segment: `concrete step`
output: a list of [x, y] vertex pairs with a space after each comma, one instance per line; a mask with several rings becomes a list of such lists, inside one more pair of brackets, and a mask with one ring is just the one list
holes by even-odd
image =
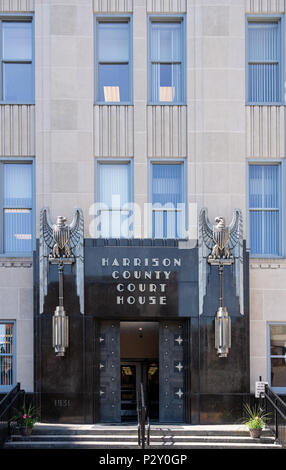
[[[132, 436], [137, 436], [137, 425], [130, 426], [114, 425], [109, 426], [101, 425], [53, 425], [40, 423], [35, 425], [33, 431], [33, 435], [46, 435], [50, 434], [57, 435], [90, 435], [95, 436], [99, 435], [112, 436], [116, 435], [121, 436], [125, 435]], [[249, 436], [249, 432], [245, 425], [223, 425], [203, 426], [197, 425], [183, 426], [165, 425], [151, 425], [151, 430], [152, 436], [207, 436]], [[263, 436], [267, 437], [272, 435], [269, 429], [263, 429]]]
[[[36, 443], [31, 441], [23, 442], [25, 441], [19, 441], [17, 442], [8, 442], [5, 446], [6, 449], [109, 449], [139, 449], [138, 444], [134, 442], [121, 442], [107, 441], [103, 442], [93, 441], [72, 442], [68, 441], [56, 442], [48, 441], [50, 442], [43, 442], [41, 441]], [[259, 443], [252, 442], [246, 443], [230, 443], [208, 442], [193, 443], [179, 443], [175, 442], [171, 444], [150, 444], [149, 449], [207, 449], [278, 449], [282, 447], [271, 444]]]
[[[40, 423], [34, 426], [32, 436], [24, 437], [14, 433], [4, 447], [8, 449], [72, 449], [139, 449], [137, 439], [137, 425], [55, 425]], [[150, 449], [163, 449], [168, 448], [187, 449], [278, 449], [282, 446], [274, 444], [274, 438], [269, 429], [264, 429], [260, 439], [252, 439], [247, 428], [243, 425], [215, 425], [211, 426], [173, 425], [159, 425], [153, 424], [151, 428], [151, 436]]]
[[[15, 435], [11, 435], [11, 441], [16, 442], [49, 442], [47, 441], [56, 442], [65, 442], [69, 441], [74, 443], [79, 442], [103, 442], [107, 441], [120, 442], [137, 442], [137, 436], [123, 435], [118, 436], [116, 435], [113, 436], [99, 435], [94, 436], [81, 434], [83, 435], [33, 435], [26, 437]], [[204, 442], [212, 442], [243, 443], [249, 443], [254, 442], [268, 444], [274, 444], [274, 437], [262, 437], [259, 439], [253, 439], [249, 436], [173, 436], [175, 435], [156, 436], [151, 435], [151, 444], [164, 444], [181, 443]]]

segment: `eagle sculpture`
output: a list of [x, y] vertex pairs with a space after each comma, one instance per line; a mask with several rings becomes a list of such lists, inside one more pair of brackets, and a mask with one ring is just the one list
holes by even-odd
[[79, 209], [77, 209], [73, 220], [70, 225], [66, 225], [67, 218], [58, 215], [56, 224], [52, 225], [51, 224], [48, 217], [47, 209], [42, 210], [41, 224], [42, 234], [45, 242], [48, 247], [51, 250], [50, 257], [56, 258], [63, 257], [73, 257], [73, 250], [79, 242], [80, 237], [81, 215]]
[[199, 280], [200, 284], [199, 297], [199, 314], [203, 314], [204, 296], [206, 295], [207, 281], [210, 265], [214, 263], [232, 263], [236, 288], [236, 294], [240, 300], [240, 309], [242, 315], [244, 312], [243, 272], [243, 231], [242, 214], [240, 209], [234, 209], [231, 223], [227, 226], [224, 217], [220, 216], [215, 218], [215, 224], [213, 225], [209, 222], [207, 208], [203, 208], [200, 212], [199, 221]]
[[40, 259], [40, 313], [43, 313], [44, 298], [47, 294], [49, 263], [58, 260], [64, 263], [71, 262], [76, 264], [77, 290], [77, 294], [80, 298], [80, 305], [81, 313], [84, 313], [84, 247], [83, 243], [84, 227], [82, 209], [75, 209], [75, 213], [72, 221], [70, 225], [66, 224], [67, 218], [58, 215], [56, 224], [52, 224], [49, 216], [49, 212], [47, 208], [42, 208], [40, 216], [40, 247], [39, 251]]
[[211, 225], [208, 218], [206, 209], [202, 209], [200, 216], [200, 223], [203, 240], [205, 244], [211, 251], [210, 257], [214, 259], [217, 258], [231, 258], [231, 252], [239, 242], [241, 235], [242, 226], [241, 221], [241, 212], [238, 208], [234, 210], [232, 220], [229, 226], [226, 227], [225, 218], [221, 216], [215, 218], [216, 225]]

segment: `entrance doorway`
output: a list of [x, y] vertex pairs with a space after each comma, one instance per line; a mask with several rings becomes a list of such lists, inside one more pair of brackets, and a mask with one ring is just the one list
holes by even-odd
[[148, 409], [150, 420], [158, 420], [159, 416], [159, 322], [120, 322], [120, 355], [121, 361], [120, 365], [121, 379], [121, 422], [133, 421], [137, 421], [137, 399], [140, 388], [142, 382], [146, 402]]
[[140, 361], [136, 362], [121, 362], [121, 422], [133, 421], [137, 421], [137, 400], [141, 382], [142, 383], [147, 404], [150, 420], [158, 420], [159, 416], [159, 366], [157, 361]]
[[137, 322], [114, 320], [101, 321], [100, 325], [97, 345], [99, 349], [97, 366], [99, 375], [98, 387], [99, 399], [95, 404], [99, 409], [99, 420], [104, 423], [118, 423], [128, 420], [134, 420], [136, 416], [136, 394], [141, 382], [145, 391], [145, 399], [149, 409], [150, 418], [161, 423], [184, 423], [185, 398], [186, 394], [184, 377], [185, 373], [184, 352], [185, 348], [184, 323], [180, 320], [168, 320]]

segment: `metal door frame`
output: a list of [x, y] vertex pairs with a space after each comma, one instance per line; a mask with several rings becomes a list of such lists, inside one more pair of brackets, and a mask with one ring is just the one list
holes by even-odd
[[[183, 350], [185, 370], [184, 377], [184, 398], [185, 420], [190, 411], [190, 404], [186, 407], [186, 403], [188, 396], [190, 383], [189, 385], [188, 369], [189, 365], [185, 363], [188, 356], [186, 358], [186, 349], [188, 349], [189, 332], [188, 331], [188, 318], [172, 317], [174, 318], [155, 318], [143, 320], [144, 321], [159, 323], [159, 329], [161, 323], [168, 322], [179, 322], [183, 324], [184, 339]], [[144, 362], [146, 366], [146, 359], [142, 358], [121, 358], [121, 355], [119, 360], [120, 386], [119, 394], [121, 404], [121, 365], [136, 365], [136, 391], [140, 383], [141, 376], [140, 375], [140, 369], [143, 370]], [[94, 418], [95, 418], [97, 414], [99, 419], [100, 413], [100, 403], [98, 402], [99, 390], [97, 391], [99, 381], [95, 380], [94, 386], [96, 403], [94, 407], [95, 414]], [[147, 361], [153, 362], [151, 361], [157, 362], [160, 370], [160, 339], [158, 335], [159, 354], [158, 358], [151, 358]], [[100, 332], [100, 323], [107, 321], [102, 319], [96, 319], [96, 333]], [[100, 358], [96, 356], [96, 352], [99, 352], [98, 345], [95, 349], [94, 363], [99, 365]], [[128, 319], [120, 320], [108, 320], [111, 322], [119, 322], [138, 321], [138, 319]], [[158, 387], [159, 397], [159, 407], [160, 405], [160, 388], [165, 385], [159, 381]], [[146, 390], [147, 381], [143, 379], [144, 390]], [[99, 379], [100, 376], [100, 370], [96, 375]], [[98, 418], [94, 420], [94, 422], [98, 422]]]

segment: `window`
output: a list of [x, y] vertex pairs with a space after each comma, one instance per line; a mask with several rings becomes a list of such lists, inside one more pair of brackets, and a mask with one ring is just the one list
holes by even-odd
[[131, 19], [128, 17], [122, 17], [119, 19], [96, 18], [96, 45], [95, 49], [96, 53], [96, 89], [95, 91], [96, 101], [102, 103], [130, 103], [132, 100], [132, 74], [131, 59], [132, 55], [131, 40]]
[[97, 167], [97, 207], [96, 214], [98, 218], [96, 236], [107, 238], [128, 238], [132, 236], [133, 228], [133, 212], [132, 195], [131, 172], [131, 162], [104, 162], [100, 161]]
[[276, 256], [281, 254], [281, 164], [249, 164], [249, 205], [250, 227], [250, 249], [252, 255], [261, 255]]
[[33, 42], [33, 36], [32, 23], [31, 19], [21, 20], [11, 19], [7, 20], [3, 18], [0, 23], [1, 31], [2, 50], [1, 55], [1, 68], [2, 72], [1, 77], [1, 100], [6, 102], [25, 103], [30, 103], [34, 101]]
[[1, 243], [1, 253], [9, 255], [13, 254], [30, 255], [33, 249], [32, 244], [33, 225], [32, 216], [33, 186], [32, 182], [33, 178], [32, 172], [33, 168], [31, 163], [0, 163], [0, 168], [2, 184], [2, 193], [1, 197], [2, 201], [1, 220], [1, 235], [0, 239]]
[[283, 77], [282, 73], [283, 69], [282, 56], [281, 20], [277, 18], [272, 20], [266, 19], [260, 21], [248, 20], [247, 61], [248, 59], [247, 97], [248, 103], [278, 103], [282, 101], [283, 85]]
[[152, 238], [185, 238], [186, 234], [185, 230], [186, 226], [185, 215], [185, 195], [183, 171], [183, 163], [168, 164], [164, 163], [152, 163], [152, 197]]
[[279, 393], [286, 393], [286, 323], [282, 324], [277, 323], [268, 325], [269, 327], [269, 384], [273, 390]]
[[161, 103], [172, 104], [181, 103], [185, 101], [185, 91], [184, 48], [184, 23], [183, 18], [178, 18], [171, 21], [164, 18], [156, 19], [150, 17], [149, 34], [149, 102], [154, 103]]
[[0, 322], [0, 392], [4, 392], [12, 388], [15, 384], [15, 346], [14, 348], [15, 333], [14, 322]]

